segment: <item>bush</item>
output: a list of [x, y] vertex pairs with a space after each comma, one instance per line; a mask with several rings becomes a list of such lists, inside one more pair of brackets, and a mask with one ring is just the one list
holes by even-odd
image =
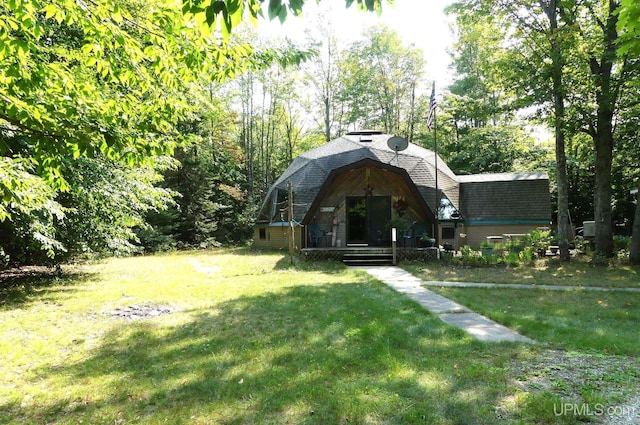
[[460, 249], [461, 255], [455, 259], [460, 265], [467, 266], [501, 266], [515, 267], [521, 264], [532, 264], [536, 257], [536, 252], [540, 249], [546, 249], [551, 241], [551, 232], [548, 230], [533, 230], [520, 239], [510, 240], [503, 244], [491, 244], [487, 241], [482, 242], [481, 247], [493, 247], [493, 253], [487, 256], [483, 256], [480, 251], [474, 251], [468, 246], [464, 246]]
[[631, 237], [629, 236], [623, 236], [617, 235], [613, 237], [614, 249], [615, 252], [624, 251], [628, 251], [630, 250], [631, 242]]
[[527, 246], [523, 248], [523, 249], [518, 255], [520, 260], [524, 263], [527, 264], [531, 264], [535, 261], [536, 248], [535, 248], [531, 246]]
[[529, 246], [535, 249], [545, 249], [549, 246], [552, 239], [550, 230], [540, 230], [536, 229], [531, 231], [525, 235], [522, 239], [522, 244], [525, 246]]

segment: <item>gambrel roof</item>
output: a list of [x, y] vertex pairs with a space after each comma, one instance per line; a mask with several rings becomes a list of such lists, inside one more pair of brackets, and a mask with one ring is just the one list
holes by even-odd
[[[529, 173], [490, 175], [456, 176], [441, 158], [432, 151], [410, 143], [405, 150], [395, 152], [386, 144], [391, 135], [378, 132], [365, 131], [347, 134], [321, 146], [306, 152], [296, 158], [269, 190], [258, 216], [258, 222], [280, 221], [278, 211], [286, 206], [284, 202], [287, 196], [287, 183], [291, 181], [295, 195], [294, 220], [300, 222], [304, 219], [326, 180], [333, 171], [367, 160], [406, 172], [430, 210], [435, 212], [435, 181], [437, 160], [439, 198], [448, 199], [452, 206], [461, 212], [464, 219], [468, 214], [479, 219], [484, 215], [477, 213], [489, 204], [495, 205], [490, 214], [495, 218], [510, 216], [499, 209], [506, 209], [518, 198], [517, 204], [529, 200], [531, 195], [520, 189], [501, 192], [501, 196], [509, 196], [513, 200], [505, 202], [506, 197], [496, 201], [493, 190], [503, 188], [497, 181], [529, 181], [536, 182], [535, 194], [545, 198], [539, 203], [542, 208], [526, 211], [529, 217], [537, 214], [538, 218], [550, 218], [550, 204], [548, 190], [548, 178], [546, 173]], [[478, 199], [468, 191], [477, 187], [478, 184], [483, 195]], [[470, 190], [460, 190], [463, 186]], [[544, 217], [540, 217], [544, 208]]]

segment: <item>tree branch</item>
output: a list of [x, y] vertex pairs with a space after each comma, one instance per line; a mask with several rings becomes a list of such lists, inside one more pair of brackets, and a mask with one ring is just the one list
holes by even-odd
[[21, 130], [31, 136], [39, 136], [61, 141], [66, 139], [66, 137], [62, 135], [57, 134], [44, 130], [34, 128], [26, 125], [15, 119], [8, 116], [4, 114], [0, 114], [0, 119], [5, 121], [9, 123], [13, 128], [2, 125], [0, 127], [2, 130], [15, 132], [17, 128]]

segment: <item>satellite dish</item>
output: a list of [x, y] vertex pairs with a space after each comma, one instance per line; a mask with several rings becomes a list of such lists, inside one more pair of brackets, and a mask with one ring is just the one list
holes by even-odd
[[408, 148], [408, 141], [405, 139], [401, 137], [397, 136], [393, 136], [388, 139], [387, 143], [388, 147], [396, 152], [402, 151]]

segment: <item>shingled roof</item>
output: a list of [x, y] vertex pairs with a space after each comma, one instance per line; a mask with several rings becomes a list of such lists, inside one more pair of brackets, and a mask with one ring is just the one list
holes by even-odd
[[[295, 159], [269, 190], [258, 216], [258, 222], [278, 221], [277, 211], [285, 206], [287, 184], [291, 180], [295, 195], [294, 220], [301, 223], [331, 172], [367, 159], [379, 162], [388, 167], [395, 167], [405, 170], [430, 210], [435, 212], [435, 183], [436, 153], [409, 142], [407, 149], [397, 153], [388, 147], [387, 142], [392, 135], [376, 132], [359, 132], [348, 134], [302, 154]], [[456, 176], [438, 155], [437, 159], [439, 196], [449, 200], [452, 205], [462, 213], [463, 219], [483, 220], [490, 218], [496, 220], [550, 218], [550, 206], [548, 184], [548, 176], [544, 173], [495, 174], [486, 175]]]
[[511, 224], [523, 224], [548, 223], [551, 218], [551, 206], [548, 177], [547, 173], [541, 172], [534, 173], [508, 173], [459, 176], [461, 213], [467, 224], [501, 224], [507, 222]]
[[[329, 175], [333, 170], [368, 159], [406, 170], [425, 202], [431, 210], [435, 210], [435, 152], [410, 143], [408, 148], [397, 153], [388, 147], [387, 142], [392, 135], [376, 132], [362, 132], [343, 136], [312, 150], [306, 152], [296, 158], [269, 190], [259, 214], [258, 221], [270, 221], [284, 205], [279, 205], [285, 196], [288, 181], [291, 180], [295, 194], [294, 220], [302, 220]], [[455, 175], [439, 156], [438, 160], [438, 187], [457, 209], [459, 196], [458, 183]]]

